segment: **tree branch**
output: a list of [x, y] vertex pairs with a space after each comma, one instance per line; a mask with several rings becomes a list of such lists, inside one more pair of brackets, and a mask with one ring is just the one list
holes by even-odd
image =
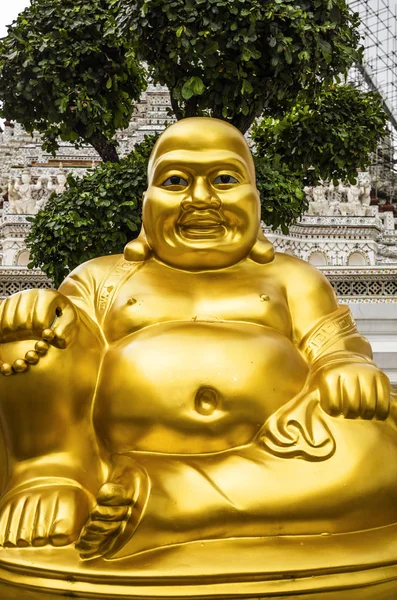
[[193, 97], [189, 99], [186, 103], [185, 108], [185, 118], [197, 116], [196, 111], [197, 110], [198, 98], [197, 96], [193, 96]]
[[87, 143], [93, 146], [104, 162], [119, 162], [119, 157], [117, 151], [116, 146], [114, 142], [108, 140], [102, 133], [97, 131], [98, 132], [93, 133], [90, 137], [85, 139]]
[[174, 98], [173, 94], [173, 90], [171, 88], [170, 93], [171, 105], [177, 120], [180, 120], [184, 118], [184, 116], [179, 106], [178, 101]]
[[255, 119], [255, 115], [250, 114], [248, 115], [244, 115], [241, 113], [239, 113], [230, 121], [232, 125], [233, 125], [244, 135], [248, 130], [250, 128], [252, 124]]

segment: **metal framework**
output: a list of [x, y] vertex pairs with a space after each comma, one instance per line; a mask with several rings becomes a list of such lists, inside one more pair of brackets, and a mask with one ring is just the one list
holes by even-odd
[[375, 185], [383, 191], [390, 200], [396, 201], [397, 195], [397, 7], [394, 0], [348, 0], [351, 10], [359, 14], [361, 22], [362, 43], [364, 47], [364, 63], [352, 69], [349, 78], [351, 82], [364, 88], [378, 91], [381, 95], [384, 107], [389, 119], [390, 128], [389, 135], [379, 146], [377, 153], [375, 154], [371, 171]]
[[362, 41], [364, 48], [364, 63], [360, 70], [368, 86], [379, 91], [384, 99], [384, 105], [393, 126], [397, 129], [397, 10], [396, 5], [390, 0], [349, 0], [349, 6], [354, 12], [358, 12], [361, 21]]

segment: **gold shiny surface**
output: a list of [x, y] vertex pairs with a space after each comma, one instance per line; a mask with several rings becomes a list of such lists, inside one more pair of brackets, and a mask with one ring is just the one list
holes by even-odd
[[162, 134], [151, 155], [143, 211], [141, 236], [127, 245], [123, 256], [106, 256], [83, 264], [68, 277], [58, 290], [32, 290], [13, 295], [0, 305], [0, 398], [2, 496], [0, 502], [0, 598], [53, 599], [67, 595], [79, 598], [183, 598], [200, 597], [332, 600], [390, 600], [397, 595], [397, 400], [385, 375], [373, 364], [370, 344], [359, 335], [348, 308], [338, 305], [332, 288], [317, 269], [291, 256], [276, 253], [261, 232], [259, 202], [252, 157], [243, 136], [231, 126], [215, 119], [195, 118], [175, 123]]

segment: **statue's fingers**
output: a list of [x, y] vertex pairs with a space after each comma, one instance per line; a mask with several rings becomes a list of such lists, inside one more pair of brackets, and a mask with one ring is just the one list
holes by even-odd
[[16, 339], [15, 332], [15, 327], [19, 320], [18, 317], [18, 308], [21, 298], [21, 293], [12, 295], [3, 302], [1, 319], [0, 328], [0, 341], [3, 342], [13, 341], [13, 338]]
[[[109, 543], [117, 533], [122, 523], [113, 523], [95, 522], [90, 519], [84, 528], [82, 533], [76, 545], [76, 549], [79, 551], [82, 558], [88, 558], [104, 552]], [[107, 525], [106, 529], [103, 528]]]
[[9, 516], [4, 544], [5, 547], [17, 547], [17, 539], [19, 527], [20, 522], [23, 515], [25, 503], [26, 503], [27, 499], [24, 495], [16, 499], [13, 503]]
[[83, 537], [87, 540], [91, 534], [96, 537], [99, 534], [107, 538], [111, 536], [120, 529], [122, 521], [111, 522], [107, 521], [91, 520], [85, 527], [85, 533]]
[[49, 530], [51, 526], [53, 516], [56, 510], [57, 496], [57, 491], [44, 495], [39, 499], [35, 519], [35, 525], [32, 537], [32, 545], [36, 547], [40, 547], [49, 543]]
[[128, 516], [129, 506], [110, 506], [96, 505], [91, 513], [91, 517], [93, 520], [108, 521], [120, 521], [125, 520]]
[[22, 515], [20, 520], [19, 527], [17, 535], [17, 547], [26, 547], [31, 546], [32, 542], [32, 538], [38, 501], [38, 497], [34, 493], [32, 496], [28, 497], [24, 507], [23, 515]]
[[91, 558], [95, 556], [99, 556], [101, 552], [100, 551], [101, 547], [104, 542], [100, 536], [97, 536], [93, 539], [84, 539], [78, 542], [75, 546], [76, 549], [79, 553], [81, 558]]
[[101, 545], [100, 543], [96, 544], [98, 545], [92, 546], [89, 544], [87, 544], [87, 548], [85, 550], [83, 543], [82, 545], [78, 547], [76, 546], [79, 552], [81, 560], [82, 559], [88, 559], [98, 557], [102, 555], [103, 553], [101, 550]]
[[38, 290], [38, 299], [35, 305], [32, 318], [32, 328], [40, 338], [43, 329], [52, 328], [56, 336], [52, 343], [58, 347], [63, 348], [70, 342], [72, 337], [71, 332], [78, 318], [77, 311], [69, 299], [56, 291], [48, 290]]
[[361, 396], [362, 392], [359, 378], [357, 377], [349, 378], [351, 377], [344, 377], [342, 383], [342, 391], [341, 406], [344, 417], [352, 419], [356, 418], [360, 416], [361, 408]]
[[375, 417], [377, 391], [376, 386], [376, 381], [372, 378], [364, 385], [366, 386], [360, 385], [361, 392], [360, 403], [360, 417], [366, 420], [371, 420]]
[[55, 311], [57, 302], [60, 296], [60, 294], [54, 290], [37, 290], [37, 300], [35, 303], [34, 309], [32, 313], [33, 328], [39, 332], [44, 328], [49, 327], [56, 316]]
[[379, 376], [374, 378], [376, 387], [376, 418], [379, 420], [385, 420], [389, 414], [390, 408], [390, 396], [391, 388], [390, 383], [387, 377], [383, 373]]
[[132, 504], [132, 499], [129, 495], [127, 491], [122, 485], [110, 483], [105, 483], [98, 492], [97, 497], [97, 503], [107, 506], [123, 506]]
[[32, 330], [33, 316], [32, 308], [37, 301], [38, 295], [34, 291], [28, 290], [19, 293], [15, 295], [15, 304], [12, 310], [14, 310], [13, 325], [12, 324], [14, 334], [16, 339], [20, 339], [22, 331], [24, 333]]
[[77, 550], [82, 558], [88, 558], [100, 553], [99, 550], [103, 542], [102, 537], [97, 534], [94, 536], [86, 536], [85, 532], [84, 534], [78, 541], [75, 546]]
[[77, 324], [79, 319], [77, 311], [73, 304], [65, 298], [65, 301], [61, 302], [56, 302], [55, 311], [56, 318], [54, 323], [52, 324], [52, 328], [55, 334], [55, 338], [53, 342], [53, 345], [59, 348], [66, 348], [73, 340], [77, 332]]
[[14, 313], [12, 328], [15, 339], [20, 339], [28, 334], [29, 337], [38, 336], [39, 334], [35, 319], [35, 315], [40, 302], [40, 293], [44, 290], [28, 290], [15, 294], [13, 306], [10, 306], [7, 310], [7, 316], [11, 309]]
[[341, 414], [342, 399], [343, 393], [343, 383], [339, 375], [336, 380], [330, 382], [326, 380], [323, 381], [320, 387], [320, 405], [323, 410], [328, 414], [332, 416], [337, 416]]

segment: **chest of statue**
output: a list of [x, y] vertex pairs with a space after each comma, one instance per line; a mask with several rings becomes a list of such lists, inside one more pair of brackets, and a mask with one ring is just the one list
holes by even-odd
[[224, 271], [197, 273], [190, 273], [169, 268], [149, 260], [144, 267], [135, 273], [120, 286], [108, 311], [103, 327], [109, 343], [114, 343], [129, 335], [142, 329], [159, 323], [179, 321], [238, 321], [268, 326], [291, 339], [291, 321], [287, 304], [281, 285], [256, 265], [247, 265]]

